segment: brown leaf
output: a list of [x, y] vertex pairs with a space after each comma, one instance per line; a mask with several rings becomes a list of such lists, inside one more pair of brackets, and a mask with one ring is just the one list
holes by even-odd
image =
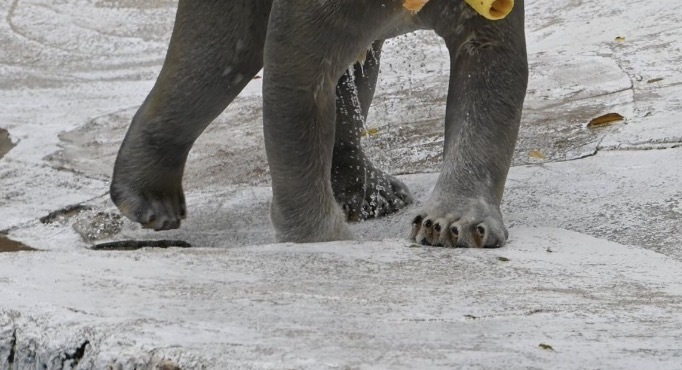
[[529, 157], [542, 160], [546, 159], [546, 157], [543, 153], [538, 150], [531, 150], [533, 151], [529, 152]]
[[364, 137], [368, 136], [373, 137], [379, 134], [379, 129], [375, 128], [370, 128], [366, 130], [365, 129], [361, 130], [361, 136]]
[[591, 120], [587, 125], [588, 128], [592, 128], [603, 127], [612, 124], [612, 123], [624, 120], [623, 116], [617, 113], [607, 113], [607, 114], [597, 117]]

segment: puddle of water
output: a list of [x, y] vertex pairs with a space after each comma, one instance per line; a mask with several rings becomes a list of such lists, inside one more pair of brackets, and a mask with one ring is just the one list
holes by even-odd
[[14, 145], [10, 139], [8, 131], [2, 128], [0, 128], [0, 159], [14, 147]]
[[13, 240], [9, 238], [5, 235], [0, 234], [0, 253], [5, 252], [33, 251], [37, 250], [22, 243]]

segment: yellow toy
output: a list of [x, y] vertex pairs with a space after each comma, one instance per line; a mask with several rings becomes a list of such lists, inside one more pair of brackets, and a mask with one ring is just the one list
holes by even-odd
[[[465, 0], [471, 7], [484, 17], [491, 20], [497, 20], [502, 19], [510, 13], [514, 4], [514, 0]], [[405, 8], [415, 13], [422, 9], [422, 7], [430, 0], [404, 0], [403, 5]]]

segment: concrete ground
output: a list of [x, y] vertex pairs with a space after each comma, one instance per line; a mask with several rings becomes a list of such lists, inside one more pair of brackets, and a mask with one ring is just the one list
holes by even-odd
[[[120, 217], [107, 194], [114, 157], [130, 119], [152, 85], [161, 65], [172, 27], [176, 1], [83, 1], [9, 0], [0, 3], [0, 129], [0, 251], [17, 251], [0, 254], [0, 369], [347, 368], [522, 368], [679, 369], [682, 365], [682, 135], [682, 51], [680, 45], [682, 13], [674, 12], [674, 1], [605, 0], [601, 2], [534, 0], [527, 3], [527, 32], [531, 77], [520, 137], [506, 189], [503, 212], [511, 234], [508, 246], [495, 250], [461, 250], [411, 246], [404, 237], [411, 218], [434, 185], [439, 165], [449, 64], [445, 47], [430, 31], [392, 39], [385, 48], [381, 77], [363, 145], [381, 167], [401, 176], [420, 201], [407, 210], [387, 218], [352, 225], [356, 242], [301, 245], [275, 244], [268, 216], [270, 194], [268, 169], [262, 147], [260, 82], [257, 78], [205, 132], [191, 153], [184, 182], [190, 217], [180, 230], [160, 233], [144, 230]], [[89, 247], [102, 242], [129, 239], [179, 239], [194, 245], [190, 248], [95, 251]], [[616, 112], [626, 119], [598, 128], [586, 127], [591, 118]]]

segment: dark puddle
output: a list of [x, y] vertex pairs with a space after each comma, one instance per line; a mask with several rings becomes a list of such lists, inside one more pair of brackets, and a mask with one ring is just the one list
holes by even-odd
[[0, 128], [0, 159], [11, 150], [14, 146], [14, 145], [10, 139], [8, 131], [2, 128]]
[[0, 234], [0, 253], [5, 252], [33, 251], [37, 250], [22, 243], [13, 240], [7, 237], [6, 235]]

